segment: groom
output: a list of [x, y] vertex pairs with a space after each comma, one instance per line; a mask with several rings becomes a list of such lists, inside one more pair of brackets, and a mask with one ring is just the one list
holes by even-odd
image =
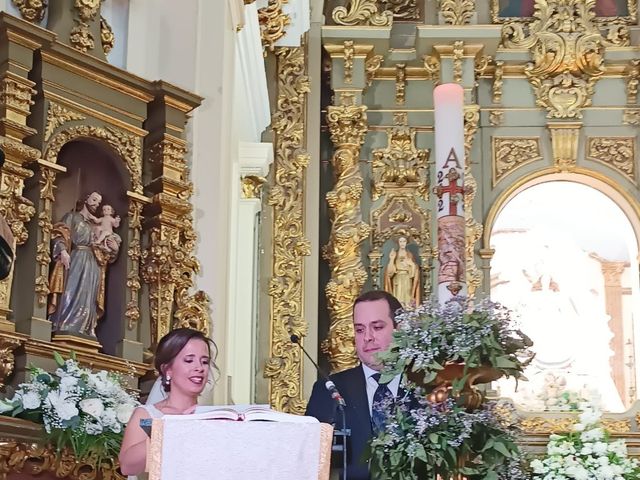
[[[356, 353], [361, 362], [360, 366], [332, 375], [331, 379], [345, 399], [346, 428], [351, 429], [351, 435], [347, 441], [347, 480], [370, 480], [368, 465], [363, 456], [370, 439], [383, 428], [383, 415], [373, 404], [390, 396], [397, 397], [400, 383], [400, 374], [387, 384], [378, 384], [377, 379], [382, 366], [377, 359], [377, 354], [386, 351], [391, 343], [395, 324], [395, 313], [403, 310], [400, 302], [392, 295], [384, 291], [369, 291], [357, 298], [354, 304], [353, 315]], [[315, 382], [305, 415], [316, 417], [321, 422], [336, 424], [337, 428], [341, 428], [341, 417], [336, 410], [336, 403], [331, 397], [324, 385], [324, 379]]]

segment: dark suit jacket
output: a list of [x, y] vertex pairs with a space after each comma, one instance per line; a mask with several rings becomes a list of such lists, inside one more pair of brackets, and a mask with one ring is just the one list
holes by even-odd
[[[366, 389], [365, 377], [362, 368], [360, 366], [335, 374], [330, 377], [345, 400], [346, 405], [345, 412], [347, 428], [351, 429], [351, 435], [347, 442], [347, 479], [352, 480], [370, 480], [368, 465], [363, 456], [366, 447], [372, 436], [372, 428]], [[337, 410], [336, 404], [324, 386], [325, 380], [318, 380], [315, 384], [306, 411], [306, 415], [315, 417], [322, 422], [335, 424], [336, 428], [341, 428], [342, 417]]]

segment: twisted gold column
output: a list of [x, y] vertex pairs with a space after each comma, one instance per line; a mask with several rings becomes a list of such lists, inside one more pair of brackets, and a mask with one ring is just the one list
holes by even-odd
[[329, 335], [323, 344], [323, 351], [329, 355], [332, 371], [340, 371], [355, 365], [356, 359], [354, 352], [352, 318], [352, 307], [354, 301], [360, 293], [367, 278], [367, 274], [361, 261], [360, 245], [370, 234], [370, 226], [362, 221], [360, 203], [363, 190], [363, 179], [359, 166], [359, 155], [367, 130], [366, 106], [344, 105], [330, 106], [327, 113], [327, 120], [335, 150], [331, 161], [334, 173], [334, 189], [327, 193], [327, 201], [330, 208], [331, 230], [329, 243], [324, 247], [324, 258], [328, 261], [331, 271], [331, 278], [326, 287], [326, 295], [331, 318]]

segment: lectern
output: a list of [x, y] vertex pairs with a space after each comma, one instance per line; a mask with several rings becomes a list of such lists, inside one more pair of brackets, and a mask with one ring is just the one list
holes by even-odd
[[150, 480], [247, 480], [251, 479], [278, 480], [329, 480], [331, 447], [333, 430], [331, 425], [316, 422], [310, 423], [297, 423], [266, 421], [243, 421], [203, 419], [172, 421], [165, 418], [153, 419], [147, 466]]

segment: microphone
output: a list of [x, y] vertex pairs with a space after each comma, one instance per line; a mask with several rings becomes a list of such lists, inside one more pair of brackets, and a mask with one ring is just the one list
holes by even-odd
[[289, 337], [293, 343], [297, 344], [308, 359], [309, 359], [320, 375], [325, 381], [325, 387], [329, 392], [331, 394], [331, 398], [335, 400], [339, 406], [346, 407], [346, 403], [342, 396], [338, 390], [334, 383], [312, 358], [305, 349], [300, 342], [300, 338], [297, 334], [293, 334]]

